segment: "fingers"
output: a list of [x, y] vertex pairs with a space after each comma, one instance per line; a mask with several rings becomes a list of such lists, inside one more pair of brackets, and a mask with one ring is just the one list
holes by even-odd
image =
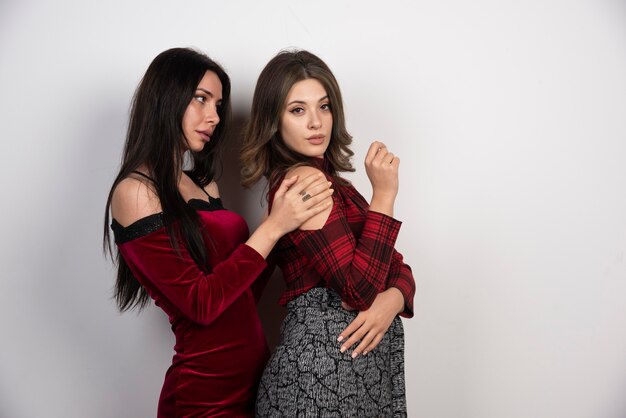
[[304, 208], [308, 217], [323, 211], [329, 207], [332, 203], [332, 199], [328, 198], [333, 194], [334, 189], [330, 188], [332, 183], [326, 179], [322, 173], [316, 173], [305, 178], [291, 187], [284, 195], [297, 206]]
[[374, 141], [370, 146], [366, 155], [365, 162], [366, 165], [378, 165], [389, 164], [397, 166], [399, 165], [399, 158], [388, 150], [385, 144], [381, 142]]
[[309, 186], [299, 192], [299, 196], [305, 196], [303, 195], [308, 194], [313, 197], [319, 194], [323, 194], [329, 190], [332, 184], [332, 183], [328, 181], [327, 182], [325, 178], [313, 183]]
[[[359, 345], [352, 351], [351, 356], [354, 360], [359, 354], [365, 355], [375, 349], [382, 339], [384, 334], [381, 333], [372, 328], [367, 327], [362, 325], [345, 341], [340, 348], [340, 352], [344, 353], [345, 351], [349, 349], [355, 344], [360, 341]], [[346, 332], [344, 331], [342, 335]]]
[[338, 350], [343, 353], [351, 347], [358, 341], [362, 338], [366, 331], [363, 325], [365, 323], [365, 319], [361, 313], [359, 313], [350, 324], [341, 333], [337, 339], [338, 342], [345, 341]]
[[340, 348], [340, 352], [343, 353], [349, 349], [358, 342], [361, 341], [358, 347], [351, 352], [351, 357], [355, 358], [367, 348], [370, 352], [377, 344], [377, 343], [370, 348], [377, 333], [366, 324], [366, 315], [360, 312], [355, 319], [341, 332], [338, 338], [338, 342], [345, 341]]
[[296, 175], [289, 178], [285, 178], [281, 183], [278, 189], [275, 194], [275, 196], [281, 196], [285, 194], [292, 185], [296, 183], [298, 179], [298, 175]]
[[[378, 346], [383, 339], [384, 334], [379, 333], [374, 335], [374, 337], [370, 341], [368, 345], [367, 342], [364, 338], [363, 340], [356, 349], [355, 351], [359, 352], [365, 356], [374, 349]], [[367, 333], [368, 336], [373, 333]]]
[[[354, 320], [341, 332], [337, 339], [338, 342], [342, 342], [348, 338], [365, 323], [365, 319], [362, 314], [358, 314]], [[345, 346], [345, 342], [341, 347]], [[347, 348], [350, 346], [346, 346], [346, 350]]]
[[366, 164], [370, 164], [378, 154], [382, 151], [386, 152], [386, 148], [385, 144], [382, 143], [377, 141], [374, 141], [370, 146], [367, 153], [365, 158], [365, 162]]
[[[359, 341], [364, 339], [367, 334], [365, 327], [360, 327], [356, 332], [351, 335], [348, 339], [340, 348], [340, 352], [343, 353], [350, 348]], [[359, 355], [359, 351], [355, 348], [352, 352], [351, 357], [355, 358]], [[369, 338], [367, 342], [369, 345]]]
[[390, 164], [393, 162], [394, 158], [395, 157], [393, 153], [389, 152], [385, 146], [384, 145], [380, 148], [379, 148], [375, 156], [372, 161], [373, 164], [380, 164], [378, 165], [386, 164]]
[[304, 201], [305, 205], [309, 204], [313, 204], [311, 207], [307, 208], [307, 214], [306, 214], [309, 218], [318, 214], [325, 211], [330, 205], [332, 207], [333, 201], [330, 197], [334, 191], [333, 189], [329, 189], [323, 193], [318, 194], [317, 196], [313, 197], [305, 202]]
[[[360, 355], [366, 355], [377, 347], [382, 340], [390, 324], [387, 320], [381, 318], [377, 315], [372, 316], [372, 313], [367, 311], [361, 311], [355, 318], [339, 335], [337, 341], [341, 343], [340, 352], [344, 353], [351, 348], [356, 345], [350, 354], [353, 359]], [[370, 309], [379, 310], [379, 308], [373, 307]]]
[[[332, 199], [328, 199], [333, 195], [334, 189], [328, 188], [320, 192], [313, 192], [309, 193], [308, 190], [305, 195], [301, 195], [302, 200], [305, 208], [310, 209], [317, 211], [321, 211], [325, 210], [328, 206], [332, 204]], [[309, 197], [305, 198], [308, 193]], [[311, 195], [314, 197], [310, 197]]]
[[312, 195], [310, 192], [311, 188], [327, 183], [327, 182], [322, 172], [310, 175], [305, 178], [300, 182], [294, 185], [289, 191], [299, 195], [304, 191]]

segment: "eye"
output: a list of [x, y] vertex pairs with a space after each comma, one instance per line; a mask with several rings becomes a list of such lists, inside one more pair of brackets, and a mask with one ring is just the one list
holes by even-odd
[[192, 98], [200, 103], [204, 104], [206, 101], [207, 100], [205, 96], [201, 95], [197, 95]]
[[330, 110], [331, 108], [330, 103], [325, 103], [320, 106], [320, 108], [323, 110]]
[[302, 114], [304, 111], [305, 110], [301, 107], [296, 107], [288, 111], [290, 112], [290, 113], [298, 115], [298, 114]]

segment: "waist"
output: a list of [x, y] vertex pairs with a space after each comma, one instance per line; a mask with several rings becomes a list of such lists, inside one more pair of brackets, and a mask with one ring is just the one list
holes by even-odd
[[319, 287], [314, 287], [307, 290], [303, 290], [301, 294], [293, 297], [287, 304], [287, 308], [291, 310], [305, 308], [320, 308], [323, 310], [326, 308], [342, 308], [342, 300], [338, 293], [329, 288]]

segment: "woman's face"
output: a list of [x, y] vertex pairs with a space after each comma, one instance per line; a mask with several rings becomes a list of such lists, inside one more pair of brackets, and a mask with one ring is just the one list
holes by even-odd
[[222, 86], [217, 74], [211, 71], [207, 71], [197, 87], [195, 93], [184, 114], [182, 123], [183, 127], [183, 131], [188, 149], [195, 152], [199, 152], [203, 149], [205, 144], [209, 142], [214, 131], [220, 120], [217, 112], [222, 100]]
[[305, 79], [294, 84], [288, 93], [280, 119], [279, 132], [286, 146], [293, 151], [308, 157], [323, 157], [331, 138], [333, 119], [328, 95], [321, 83], [315, 79]]

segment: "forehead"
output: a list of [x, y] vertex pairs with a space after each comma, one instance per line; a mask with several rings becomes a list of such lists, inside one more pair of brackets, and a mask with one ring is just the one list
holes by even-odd
[[206, 90], [213, 94], [213, 95], [219, 99], [222, 97], [222, 85], [220, 80], [216, 73], [212, 71], [207, 71], [199, 83], [197, 88], [200, 89]]
[[326, 96], [327, 92], [321, 82], [316, 79], [306, 79], [297, 82], [292, 86], [287, 95], [286, 101], [289, 102], [294, 100], [305, 101], [313, 100], [317, 101]]

